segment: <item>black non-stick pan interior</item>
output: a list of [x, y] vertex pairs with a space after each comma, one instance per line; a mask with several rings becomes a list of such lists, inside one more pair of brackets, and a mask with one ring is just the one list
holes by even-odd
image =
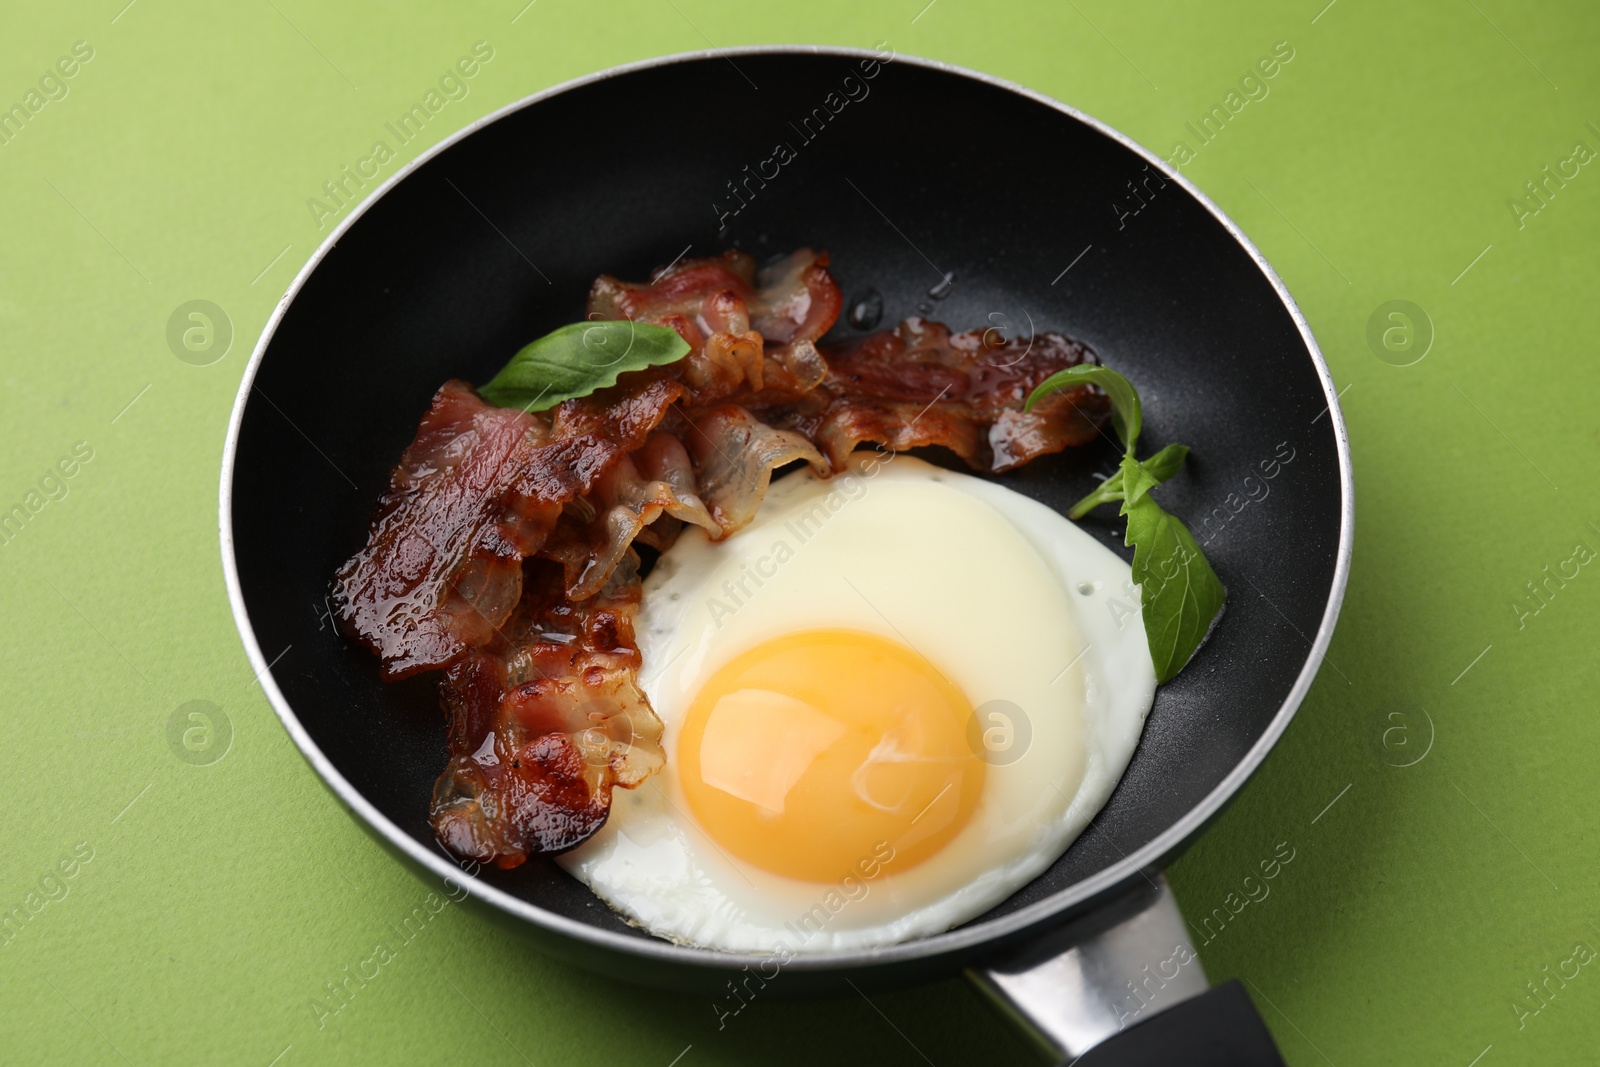
[[[482, 383], [524, 342], [583, 315], [586, 290], [599, 272], [637, 279], [671, 260], [741, 247], [761, 259], [807, 245], [828, 250], [846, 297], [878, 291], [885, 325], [921, 312], [958, 328], [993, 325], [1017, 337], [1052, 328], [1080, 337], [1136, 383], [1145, 402], [1145, 451], [1178, 441], [1193, 448], [1187, 471], [1159, 491], [1165, 506], [1189, 522], [1231, 593], [1225, 618], [1188, 670], [1160, 690], [1134, 760], [1104, 812], [1049, 871], [986, 918], [1038, 901], [1116, 863], [1173, 826], [1224, 780], [1267, 729], [1302, 672], [1334, 585], [1342, 497], [1333, 418], [1305, 339], [1262, 268], [1203, 204], [1121, 142], [1060, 110], [995, 84], [902, 60], [883, 64], [867, 79], [859, 57], [786, 53], [688, 59], [590, 82], [500, 117], [430, 159], [369, 207], [303, 283], [266, 348], [239, 430], [231, 501], [238, 577], [250, 624], [267, 659], [288, 648], [271, 675], [315, 744], [354, 787], [400, 828], [431, 847], [428, 793], [445, 759], [444, 729], [432, 678], [381, 685], [375, 658], [340, 639], [328, 624], [324, 598], [333, 569], [363, 542], [366, 521], [432, 392], [450, 376]], [[557, 915], [643, 938], [551, 864], [480, 876]], [[1001, 476], [1011, 487], [1063, 510], [1115, 461], [1104, 442]], [[1103, 508], [1085, 526], [1126, 556], [1115, 514]], [[995, 617], [984, 624], [1025, 628], [1029, 620]], [[842, 318], [833, 337], [858, 333]]]

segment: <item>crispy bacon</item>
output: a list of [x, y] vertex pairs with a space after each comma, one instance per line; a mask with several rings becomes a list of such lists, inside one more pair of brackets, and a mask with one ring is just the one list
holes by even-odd
[[578, 844], [605, 822], [613, 786], [635, 787], [664, 764], [660, 723], [635, 681], [640, 662], [632, 624], [641, 599], [637, 556], [629, 550], [601, 591], [576, 603], [567, 596], [560, 566], [546, 561], [530, 561], [522, 602], [490, 647], [473, 651], [447, 670], [440, 694], [449, 715], [450, 762], [434, 787], [431, 818], [439, 839], [454, 855], [509, 867], [521, 864], [529, 854], [558, 851]]
[[752, 391], [774, 388], [792, 399], [820, 381], [821, 362], [811, 345], [835, 323], [842, 303], [841, 291], [827, 270], [827, 255], [802, 249], [758, 272], [750, 254], [733, 249], [719, 257], [683, 261], [656, 273], [648, 283], [628, 283], [604, 274], [593, 283], [588, 302], [589, 318], [626, 319], [675, 328], [692, 347], [675, 371], [697, 404], [713, 403], [745, 385]]
[[682, 394], [684, 389], [678, 382], [663, 378], [639, 377], [632, 383], [599, 390], [586, 397], [567, 400], [555, 408], [550, 435], [556, 438], [598, 437], [617, 445], [618, 455], [640, 448]]
[[695, 464], [701, 490], [723, 537], [746, 525], [754, 516], [767, 491], [774, 470], [802, 459], [824, 477], [831, 472], [828, 463], [804, 435], [768, 426], [743, 407], [729, 404], [707, 409], [692, 409], [684, 413], [684, 441]]
[[[542, 549], [542, 555], [562, 563], [569, 598], [579, 601], [596, 593], [631, 549], [630, 545], [663, 517], [681, 524], [686, 522], [704, 527], [713, 537], [722, 537], [722, 529], [698, 494], [694, 470], [682, 441], [668, 433], [655, 433], [637, 453], [621, 457], [597, 483], [589, 498], [571, 505]], [[668, 547], [657, 540], [653, 547]]]
[[449, 717], [449, 763], [435, 785], [431, 818], [440, 841], [454, 854], [507, 867], [581, 842], [606, 820], [613, 787], [635, 787], [662, 766], [661, 725], [635, 680], [641, 663], [632, 628], [641, 596], [636, 542], [664, 551], [686, 524], [720, 540], [752, 520], [776, 469], [803, 460], [824, 477], [863, 441], [894, 449], [942, 444], [981, 469], [1002, 470], [1092, 438], [1109, 413], [1107, 398], [1089, 387], [1059, 394], [1025, 415], [1020, 408], [1031, 389], [1053, 372], [1094, 358], [1089, 348], [1058, 334], [1041, 334], [1025, 343], [913, 319], [881, 333], [823, 350], [816, 343], [839, 315], [840, 295], [822, 255], [803, 249], [759, 272], [746, 253], [684, 261], [637, 285], [602, 275], [589, 295], [591, 317], [628, 318], [678, 329], [692, 351], [673, 365], [623, 375], [617, 385], [559, 405], [547, 416], [491, 407], [459, 380], [442, 386], [390, 479], [362, 549], [337, 572], [333, 591], [343, 631], [379, 655], [386, 679], [442, 668], [441, 700]]
[[732, 330], [754, 329], [765, 341], [780, 344], [819, 339], [836, 321], [842, 300], [838, 286], [827, 270], [827, 254], [803, 248], [757, 272], [753, 256], [733, 249], [720, 256], [683, 261], [655, 274], [648, 283], [627, 283], [605, 274], [595, 281], [588, 300], [591, 318], [624, 319], [663, 324], [673, 315], [683, 315], [705, 335]]
[[541, 546], [565, 504], [585, 494], [621, 451], [617, 442], [587, 431], [556, 438], [542, 421], [520, 411], [488, 406], [464, 381], [450, 381], [440, 388], [394, 472], [370, 527], [367, 545], [337, 571], [333, 592], [335, 608], [346, 633], [379, 654], [389, 680], [448, 665], [470, 648], [485, 644], [517, 603], [521, 593], [523, 558]]
[[913, 317], [890, 329], [826, 351], [829, 373], [821, 386], [795, 403], [759, 412], [774, 425], [799, 431], [818, 445], [831, 464], [838, 467], [861, 442], [871, 442], [895, 451], [930, 445], [946, 446], [978, 470], [1006, 471], [1038, 456], [1091, 441], [1109, 414], [1109, 401], [1097, 390], [1085, 386], [1055, 394], [1026, 415], [1021, 409], [1031, 390], [1053, 373], [1094, 359], [1089, 347], [1057, 333], [1040, 333], [1027, 340], [1002, 338], [994, 329], [953, 334], [942, 324]]

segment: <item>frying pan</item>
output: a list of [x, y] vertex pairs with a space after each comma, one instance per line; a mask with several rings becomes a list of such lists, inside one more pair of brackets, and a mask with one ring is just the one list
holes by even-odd
[[[722, 991], [731, 977], [771, 973], [771, 958], [673, 945], [630, 927], [553, 864], [536, 859], [513, 871], [463, 870], [436, 847], [427, 818], [431, 785], [446, 759], [434, 679], [380, 684], [376, 659], [335, 635], [325, 601], [334, 568], [363, 543], [367, 518], [436, 387], [449, 376], [484, 382], [525, 341], [583, 316], [588, 283], [602, 271], [636, 279], [677, 258], [741, 247], [761, 258], [805, 245], [828, 250], [857, 325], [842, 317], [832, 337], [854, 337], [881, 301], [883, 326], [916, 314], [1023, 338], [1049, 328], [1081, 338], [1137, 384], [1145, 404], [1144, 451], [1181, 441], [1193, 449], [1186, 471], [1160, 489], [1164, 506], [1188, 522], [1231, 593], [1225, 617], [1185, 672], [1159, 690], [1133, 761], [1105, 808], [1053, 867], [990, 912], [951, 931], [878, 950], [797, 956], [768, 984], [780, 997], [935, 980], [965, 969], [1056, 1055], [1136, 1058], [1178, 1039], [1188, 1062], [1278, 1061], [1238, 983], [1209, 990], [1161, 871], [1216, 817], [1281, 736], [1321, 664], [1345, 588], [1353, 532], [1349, 448], [1332, 381], [1307, 324], [1271, 267], [1215, 205], [1156, 155], [1080, 112], [1012, 84], [880, 49], [753, 48], [670, 57], [608, 71], [526, 98], [447, 139], [384, 181], [350, 172], [335, 210], [359, 196], [280, 302], [247, 366], [226, 440], [219, 515], [227, 586], [246, 649], [285, 728], [323, 780], [382, 845], [423, 876], [558, 958], [623, 979], [676, 989]], [[1104, 443], [1041, 459], [1000, 479], [1063, 512], [1117, 459]], [[1125, 557], [1120, 525], [1106, 508], [1083, 525]]]

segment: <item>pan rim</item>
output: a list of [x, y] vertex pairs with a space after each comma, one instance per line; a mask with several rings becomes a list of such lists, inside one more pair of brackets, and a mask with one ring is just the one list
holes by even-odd
[[[623, 75], [683, 63], [745, 55], [805, 55], [881, 59], [883, 53], [871, 49], [824, 45], [751, 45], [671, 54], [624, 64], [565, 81], [502, 106], [449, 135], [401, 167], [338, 223], [298, 272], [269, 317], [245, 367], [230, 416], [222, 458], [219, 504], [220, 549], [231, 611], [255, 675], [285, 730], [316, 773], [346, 806], [416, 864], [508, 916], [583, 943], [671, 964], [734, 971], [766, 961], [769, 955], [700, 948], [605, 930], [549, 911], [465, 873], [457, 864], [423, 845], [376, 808], [346, 779], [316, 744], [277, 685], [249, 620], [235, 557], [232, 514], [234, 466], [243, 417], [262, 360], [292, 302], [342, 236], [377, 202], [420, 167], [471, 135], [509, 115], [563, 93]], [[1263, 733], [1226, 776], [1201, 801], [1144, 846], [1097, 873], [1007, 915], [906, 942], [874, 949], [795, 954], [784, 966], [798, 971], [824, 971], [898, 963], [971, 950], [1022, 933], [1151, 870], [1220, 812], [1264, 760], [1298, 710], [1325, 657], [1346, 590], [1353, 548], [1353, 475], [1348, 433], [1331, 373], [1305, 317], [1274, 268], [1237, 225], [1215, 202], [1160, 156], [1109, 125], [1065, 103], [1011, 81], [941, 61], [894, 53], [893, 61], [972, 80], [1016, 94], [1060, 112], [1134, 152], [1203, 205], [1256, 264], [1295, 323], [1322, 386], [1335, 439], [1341, 495], [1338, 549], [1326, 608], [1300, 673]]]

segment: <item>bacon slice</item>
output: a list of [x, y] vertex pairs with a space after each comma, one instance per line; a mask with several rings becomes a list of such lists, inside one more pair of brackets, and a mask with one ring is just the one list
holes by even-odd
[[[540, 550], [540, 555], [563, 563], [568, 596], [575, 601], [591, 595], [605, 583], [636, 539], [658, 548], [669, 547], [684, 522], [699, 525], [718, 541], [747, 524], [758, 511], [776, 469], [803, 460], [825, 477], [831, 467], [808, 439], [798, 433], [772, 428], [738, 405], [680, 410], [670, 424], [671, 432], [656, 432], [638, 452], [622, 457], [597, 482], [587, 497], [569, 504]], [[665, 517], [670, 522], [652, 537], [646, 534]]]
[[555, 408], [550, 436], [557, 438], [595, 436], [613, 443], [621, 454], [640, 448], [683, 393], [683, 387], [676, 381], [652, 376], [647, 373], [626, 375], [627, 383], [600, 390], [588, 396], [565, 401]]
[[464, 382], [450, 381], [440, 388], [394, 472], [371, 525], [366, 546], [337, 571], [333, 592], [335, 611], [346, 633], [379, 654], [388, 680], [447, 665], [469, 649], [486, 644], [520, 599], [523, 559], [541, 545], [561, 514], [563, 504], [586, 494], [620, 452], [616, 441], [585, 431], [556, 439], [544, 422], [519, 410], [491, 407]]
[[946, 446], [978, 470], [1006, 471], [1038, 456], [1092, 441], [1109, 415], [1109, 401], [1097, 389], [1082, 387], [1056, 394], [1025, 415], [1021, 409], [1031, 390], [1056, 371], [1094, 360], [1093, 352], [1081, 343], [1056, 333], [1041, 333], [1028, 340], [1004, 339], [994, 330], [953, 333], [942, 324], [913, 317], [888, 330], [825, 351], [829, 375], [819, 387], [796, 402], [758, 408], [757, 413], [773, 425], [794, 430], [815, 442], [835, 468], [863, 441], [896, 450], [932, 445]]
[[801, 249], [758, 272], [753, 258], [746, 252], [732, 249], [718, 257], [685, 260], [655, 274], [648, 283], [629, 283], [604, 274], [591, 287], [588, 309], [591, 317], [633, 320], [661, 324], [675, 314], [687, 318], [704, 336], [730, 329], [735, 308], [722, 294], [729, 294], [742, 305], [750, 324], [766, 341], [781, 344], [820, 338], [836, 321], [843, 297], [827, 268], [827, 254]]
[[[756, 392], [768, 387], [768, 367], [780, 371], [772, 385], [793, 399], [815, 384], [817, 365], [813, 350], [801, 347], [820, 338], [837, 320], [843, 297], [827, 268], [827, 255], [802, 249], [758, 272], [750, 254], [733, 249], [719, 257], [685, 260], [655, 274], [648, 283], [629, 283], [604, 274], [592, 286], [587, 309], [590, 318], [634, 320], [676, 329], [692, 348], [676, 370], [695, 403], [710, 404], [745, 386]], [[789, 350], [766, 355], [767, 344]]]
[[824, 335], [837, 319], [842, 305], [842, 294], [827, 268], [827, 253], [818, 254], [809, 249], [801, 249], [762, 270], [757, 274], [757, 300], [751, 305], [752, 325], [769, 343], [788, 344], [804, 340], [815, 341]]
[[[540, 553], [562, 564], [569, 598], [577, 602], [595, 594], [623, 561], [633, 542], [664, 516], [678, 522], [671, 535], [686, 522], [704, 527], [713, 537], [720, 537], [723, 531], [698, 494], [693, 467], [682, 442], [668, 433], [655, 433], [640, 451], [620, 459], [596, 484], [589, 497], [570, 506]], [[658, 537], [654, 547], [666, 547]]]
[[697, 472], [701, 491], [719, 528], [718, 540], [747, 524], [753, 518], [768, 489], [774, 470], [793, 462], [807, 461], [819, 475], [826, 476], [832, 471], [828, 463], [807, 438], [798, 433], [776, 429], [760, 421], [745, 408], [731, 404], [708, 409], [696, 409], [684, 412], [685, 430], [682, 435]]
[[440, 691], [449, 715], [450, 761], [434, 788], [430, 817], [440, 842], [457, 856], [514, 868], [531, 854], [560, 851], [582, 842], [608, 817], [612, 787], [634, 788], [664, 764], [660, 723], [635, 681], [640, 661], [632, 627], [641, 597], [637, 555], [629, 551], [602, 590], [577, 603], [567, 597], [561, 567], [545, 561], [531, 561], [523, 599], [492, 647], [474, 651], [448, 669]]

